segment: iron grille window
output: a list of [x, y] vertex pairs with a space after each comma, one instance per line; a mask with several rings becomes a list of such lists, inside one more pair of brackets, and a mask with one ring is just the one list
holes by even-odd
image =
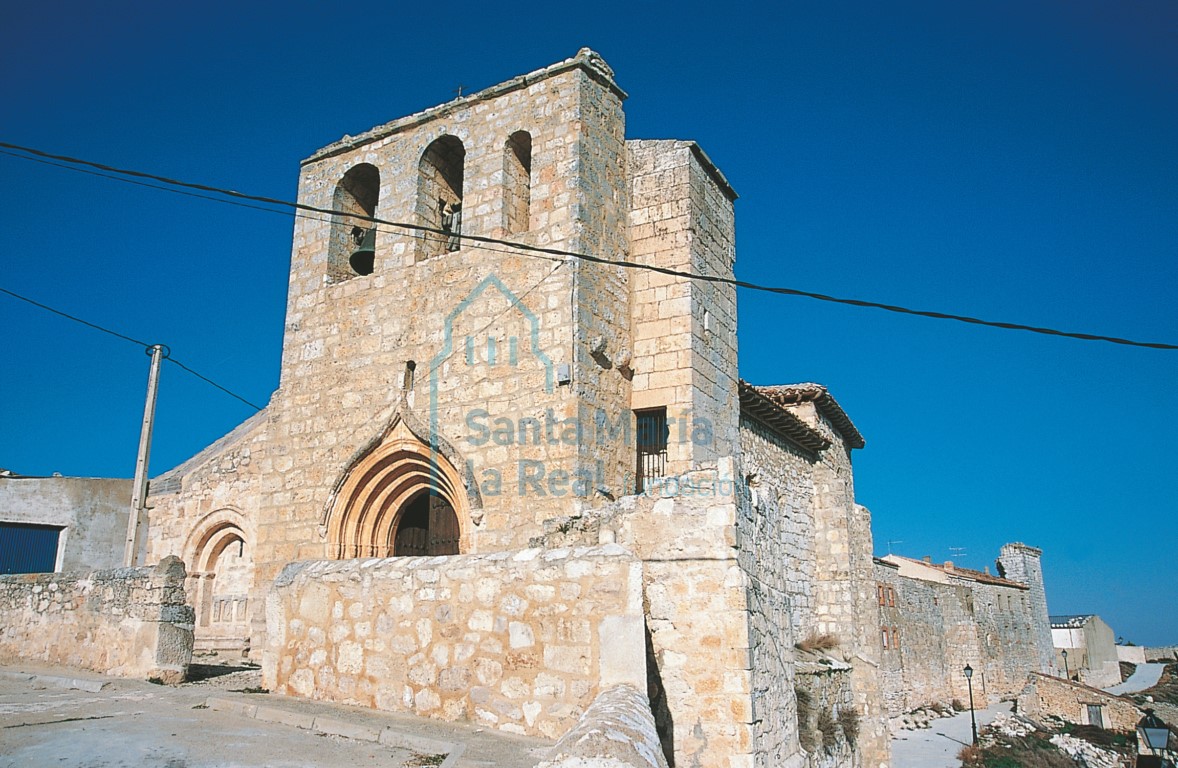
[[665, 477], [669, 431], [667, 424], [666, 407], [636, 412], [637, 422], [636, 434], [637, 440], [637, 491], [641, 493], [648, 488], [650, 480]]

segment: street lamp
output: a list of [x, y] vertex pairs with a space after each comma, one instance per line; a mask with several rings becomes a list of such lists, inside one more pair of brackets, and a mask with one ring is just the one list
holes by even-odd
[[[1137, 725], [1137, 729], [1139, 736], [1139, 742], [1143, 740], [1153, 754], [1164, 757], [1168, 751], [1170, 736], [1170, 729], [1160, 718], [1155, 715], [1153, 709], [1145, 709], [1145, 715]], [[1162, 765], [1173, 765], [1163, 761]]]
[[975, 746], [978, 742], [978, 739], [974, 706], [974, 701], [972, 691], [972, 680], [973, 670], [971, 666], [967, 664], [963, 670], [966, 678], [969, 692], [969, 697], [973, 743]]
[[1066, 649], [1062, 649], [1061, 652], [1063, 659], [1065, 667], [1065, 679], [1070, 679], [1070, 671], [1068, 667], [1068, 663], [1067, 659], [1068, 657], [1068, 653]]

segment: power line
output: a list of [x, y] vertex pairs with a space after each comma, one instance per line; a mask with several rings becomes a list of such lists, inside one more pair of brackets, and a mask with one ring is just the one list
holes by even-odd
[[[695, 273], [652, 265], [607, 258], [594, 255], [476, 235], [459, 235], [460, 241], [477, 243], [476, 247], [483, 247], [487, 244], [505, 246], [532, 254], [543, 254], [632, 269], [639, 269], [700, 281], [731, 285], [739, 288], [782, 295], [796, 296], [848, 306], [878, 309], [894, 313], [1039, 334], [1088, 341], [1100, 341], [1127, 346], [1178, 351], [1178, 345], [1158, 342], [1146, 342], [1111, 336], [1067, 331], [1038, 326], [982, 319], [977, 317], [919, 309], [866, 300], [853, 299], [780, 286], [769, 286], [721, 276]], [[213, 186], [189, 182], [135, 170], [120, 168], [79, 158], [55, 154], [29, 147], [0, 141], [0, 147], [17, 150], [37, 157], [158, 182], [164, 184], [246, 200], [333, 216], [343, 215], [355, 220], [370, 222], [422, 234], [429, 233], [453, 236], [453, 233], [436, 228], [329, 209], [296, 202], [244, 193]], [[240, 203], [199, 195], [206, 199], [235, 204]], [[84, 169], [61, 166], [73, 170]]]
[[[62, 317], [123, 340], [127, 341], [150, 351], [156, 345], [150, 344], [81, 318], [32, 299], [0, 286], [0, 292]], [[191, 374], [258, 411], [264, 409], [193, 369], [171, 356], [170, 351], [165, 354], [165, 359]], [[166, 348], [168, 345], [159, 345]]]
[[83, 319], [39, 302], [4, 288], [0, 286], [0, 292], [60, 316], [123, 340], [136, 344], [146, 349], [151, 347], [152, 345]]
[[186, 365], [180, 361], [171, 357], [166, 359], [190, 374], [196, 377], [258, 411], [264, 410], [263, 408], [251, 402]]

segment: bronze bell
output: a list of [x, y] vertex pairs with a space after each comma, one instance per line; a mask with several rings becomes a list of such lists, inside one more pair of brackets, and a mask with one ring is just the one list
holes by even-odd
[[352, 237], [357, 246], [356, 250], [349, 256], [349, 262], [352, 269], [357, 275], [371, 275], [374, 270], [375, 247], [376, 227], [365, 230], [359, 227], [353, 227]]

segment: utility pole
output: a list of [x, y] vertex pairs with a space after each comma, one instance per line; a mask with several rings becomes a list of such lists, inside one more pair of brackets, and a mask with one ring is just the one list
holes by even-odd
[[165, 356], [165, 346], [156, 344], [146, 350], [151, 356], [147, 393], [134, 478], [128, 524], [124, 561], [125, 567], [133, 567], [136, 563], [139, 545], [139, 523], [146, 504], [148, 477], [148, 470], [158, 386], [160, 366]]

